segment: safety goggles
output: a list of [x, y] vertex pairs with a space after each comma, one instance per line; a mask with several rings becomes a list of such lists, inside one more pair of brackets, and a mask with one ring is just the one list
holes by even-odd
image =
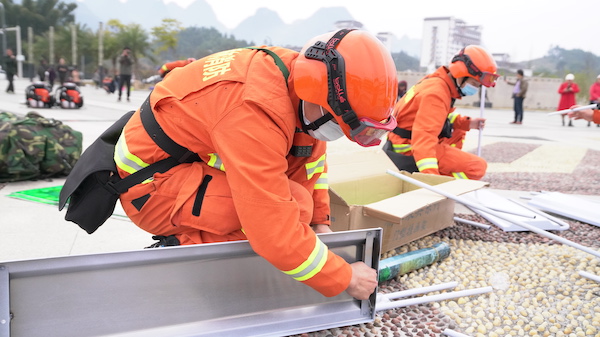
[[481, 75], [479, 75], [479, 80], [481, 84], [487, 87], [494, 87], [496, 83], [496, 81], [499, 77], [499, 75], [497, 74], [486, 72], [481, 72]]
[[335, 33], [327, 43], [318, 41], [304, 53], [307, 58], [319, 60], [326, 64], [328, 75], [328, 103], [336, 115], [341, 116], [343, 122], [350, 127], [350, 138], [361, 146], [366, 147], [379, 145], [381, 141], [381, 137], [386, 133], [393, 130], [397, 125], [396, 119], [391, 116], [384, 123], [376, 121], [367, 117], [358, 117], [348, 101], [345, 77], [345, 64], [344, 59], [340, 53], [335, 49], [339, 42], [353, 29], [342, 29]]
[[358, 119], [360, 124], [358, 128], [351, 130], [351, 137], [355, 142], [364, 147], [376, 146], [381, 143], [381, 138], [386, 134], [394, 130], [397, 126], [397, 120], [392, 116], [390, 116], [385, 123], [378, 122], [368, 117], [362, 117]]

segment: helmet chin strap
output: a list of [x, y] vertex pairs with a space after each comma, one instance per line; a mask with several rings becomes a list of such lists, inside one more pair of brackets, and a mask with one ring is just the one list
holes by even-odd
[[462, 92], [461, 88], [463, 84], [467, 81], [467, 77], [463, 77], [462, 79], [462, 83], [460, 85], [457, 83], [457, 79], [453, 77], [454, 81], [455, 84], [460, 95], [464, 97], [465, 96], [467, 96]]
[[326, 115], [323, 109], [319, 104], [319, 106], [322, 116], [307, 125], [305, 121], [304, 123], [305, 117], [305, 103], [303, 99], [298, 110], [303, 132], [308, 134], [308, 130], [317, 130], [320, 126], [324, 124], [334, 117], [328, 112]]

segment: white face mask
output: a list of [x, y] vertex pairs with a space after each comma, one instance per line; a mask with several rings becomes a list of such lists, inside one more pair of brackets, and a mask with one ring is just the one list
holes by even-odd
[[[338, 139], [344, 135], [344, 133], [340, 126], [331, 119], [325, 123], [321, 125], [318, 129], [314, 130], [307, 130], [308, 134], [314, 138], [324, 141], [332, 141]], [[307, 125], [311, 123], [306, 117], [304, 111], [304, 100], [303, 103], [303, 115], [304, 121]], [[319, 105], [322, 116], [324, 116], [323, 108]]]

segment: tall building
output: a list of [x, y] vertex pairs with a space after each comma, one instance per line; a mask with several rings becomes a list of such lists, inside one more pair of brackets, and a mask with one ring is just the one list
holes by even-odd
[[391, 53], [392, 50], [392, 46], [394, 35], [393, 33], [389, 32], [379, 32], [378, 34], [377, 32], [377, 37], [387, 48]]
[[434, 18], [425, 18], [424, 21], [421, 50], [420, 66], [426, 69], [428, 73], [433, 71], [440, 66], [448, 64], [452, 58], [459, 50], [468, 45], [474, 44], [481, 45], [481, 26], [468, 25], [462, 20], [451, 17], [436, 17]]

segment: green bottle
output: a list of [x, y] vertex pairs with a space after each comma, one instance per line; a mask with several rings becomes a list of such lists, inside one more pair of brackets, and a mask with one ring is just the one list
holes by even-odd
[[379, 272], [379, 282], [383, 282], [391, 279], [399, 275], [403, 275], [412, 271], [433, 264], [434, 262], [441, 261], [450, 255], [450, 247], [447, 243], [441, 242], [429, 248], [426, 248], [398, 255], [380, 261]]

